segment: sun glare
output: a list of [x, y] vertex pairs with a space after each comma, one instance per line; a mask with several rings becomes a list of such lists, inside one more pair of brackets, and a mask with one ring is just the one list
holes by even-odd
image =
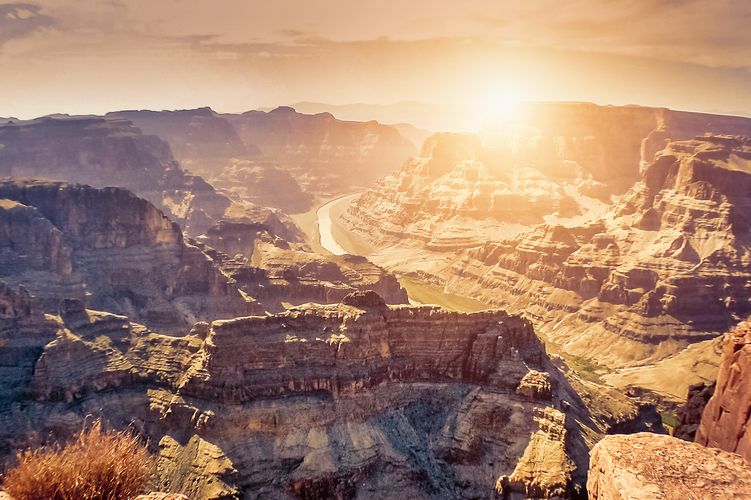
[[481, 120], [482, 123], [481, 128], [486, 131], [506, 131], [516, 125], [519, 118], [521, 108], [524, 102], [519, 93], [507, 90], [503, 90], [491, 93], [479, 103]]

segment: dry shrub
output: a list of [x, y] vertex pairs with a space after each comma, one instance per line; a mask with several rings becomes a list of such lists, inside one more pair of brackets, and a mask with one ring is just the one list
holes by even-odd
[[134, 497], [141, 492], [152, 470], [152, 462], [146, 449], [135, 435], [126, 431], [119, 432], [102, 429], [101, 422], [97, 421], [81, 431], [75, 440], [63, 446], [57, 445], [17, 453], [17, 464], [4, 475], [3, 488], [16, 500], [46, 499], [55, 500], [84, 500], [125, 499]]

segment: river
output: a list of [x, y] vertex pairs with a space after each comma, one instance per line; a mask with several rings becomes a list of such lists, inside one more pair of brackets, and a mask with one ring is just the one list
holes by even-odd
[[326, 250], [335, 255], [344, 255], [349, 253], [337, 242], [332, 232], [332, 221], [331, 216], [332, 208], [341, 203], [349, 203], [355, 198], [363, 193], [354, 193], [337, 198], [328, 202], [320, 207], [317, 212], [317, 219], [321, 246]]

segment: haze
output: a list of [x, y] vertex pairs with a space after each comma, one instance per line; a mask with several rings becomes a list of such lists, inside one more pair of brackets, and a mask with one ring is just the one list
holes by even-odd
[[433, 113], [414, 113], [408, 105], [386, 107], [377, 119], [409, 122], [435, 129], [474, 129], [495, 104], [521, 100], [588, 101], [604, 104], [638, 104], [731, 114], [751, 114], [751, 2], [723, 0], [676, 0], [574, 1], [532, 0], [525, 2], [471, 1], [349, 1], [343, 0], [262, 2], [241, 0], [87, 1], [46, 0], [26, 3], [0, 3], [0, 115], [27, 118], [58, 112], [75, 114], [98, 113], [119, 109], [175, 109], [208, 106], [224, 113], [308, 101], [339, 105], [355, 103], [382, 104], [413, 102], [432, 104]]

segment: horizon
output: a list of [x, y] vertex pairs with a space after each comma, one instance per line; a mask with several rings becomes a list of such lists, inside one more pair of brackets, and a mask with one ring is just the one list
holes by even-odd
[[[292, 108], [295, 112], [306, 115], [331, 114], [338, 120], [360, 122], [375, 121], [381, 124], [393, 126], [402, 125], [410, 125], [416, 128], [430, 132], [480, 133], [487, 124], [487, 116], [485, 122], [479, 123], [476, 128], [460, 127], [430, 126], [419, 119], [409, 118], [408, 113], [403, 116], [395, 116], [391, 119], [380, 119], [374, 118], [365, 110], [359, 111], [347, 111], [346, 108], [393, 108], [406, 105], [428, 107], [440, 106], [432, 103], [413, 101], [406, 101], [390, 103], [366, 103], [362, 102], [338, 104], [308, 101], [301, 101], [293, 103], [263, 106], [228, 111], [218, 109], [210, 105], [203, 105], [194, 107], [169, 109], [143, 108], [114, 109], [99, 113], [85, 113], [77, 114], [61, 112], [57, 112], [36, 116], [25, 117], [17, 116], [0, 116], [3, 120], [30, 121], [50, 117], [54, 118], [61, 117], [78, 118], [97, 117], [102, 118], [111, 113], [126, 112], [183, 112], [207, 109], [219, 115], [234, 115], [254, 111], [267, 113], [276, 109], [287, 107]], [[727, 116], [751, 119], [751, 114], [737, 114], [687, 109], [680, 109], [663, 106], [654, 106], [631, 103], [622, 104], [608, 103], [601, 103], [590, 101], [523, 101], [514, 103], [518, 107], [533, 104], [589, 104], [601, 107], [629, 107], [663, 109], [684, 113], [704, 114], [716, 116]], [[451, 124], [451, 117], [447, 116], [438, 120]], [[308, 111], [304, 108], [321, 108], [316, 111]]]

